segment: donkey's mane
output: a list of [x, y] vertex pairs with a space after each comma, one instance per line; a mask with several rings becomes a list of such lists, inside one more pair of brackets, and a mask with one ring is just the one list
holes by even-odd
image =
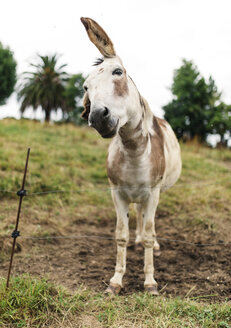
[[104, 58], [100, 57], [102, 58], [97, 58], [95, 62], [94, 61], [93, 66], [97, 66], [104, 62]]

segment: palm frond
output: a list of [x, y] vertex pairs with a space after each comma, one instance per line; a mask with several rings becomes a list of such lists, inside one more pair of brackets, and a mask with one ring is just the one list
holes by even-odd
[[32, 107], [35, 111], [40, 105], [46, 113], [46, 117], [49, 117], [49, 113], [53, 110], [60, 108], [65, 111], [67, 107], [67, 103], [66, 99], [64, 95], [64, 87], [66, 82], [68, 78], [68, 73], [62, 70], [62, 69], [68, 65], [64, 64], [57, 66], [57, 63], [59, 56], [55, 54], [51, 56], [44, 56], [38, 55], [38, 59], [39, 63], [32, 63], [29, 65], [37, 70], [33, 71], [28, 71], [23, 73], [23, 82], [20, 84], [18, 92], [18, 100], [22, 101], [20, 108], [20, 111], [23, 113], [27, 107]]

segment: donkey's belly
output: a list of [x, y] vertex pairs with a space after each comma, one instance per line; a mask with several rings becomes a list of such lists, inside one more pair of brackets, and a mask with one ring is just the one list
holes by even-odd
[[160, 177], [155, 177], [155, 179], [151, 179], [150, 175], [150, 171], [147, 167], [140, 170], [126, 170], [121, 178], [120, 185], [116, 186], [115, 188], [119, 193], [122, 198], [131, 203], [141, 203], [147, 201], [149, 197], [152, 197], [153, 191], [156, 188], [160, 188], [161, 181]]
[[144, 202], [153, 195], [153, 191], [156, 187], [160, 189], [160, 185], [162, 181], [162, 176], [157, 175], [152, 177], [148, 160], [146, 163], [138, 163], [140, 164], [132, 163], [128, 163], [120, 170], [115, 173], [116, 177], [115, 182], [117, 182], [115, 186], [109, 175], [109, 178], [112, 183], [113, 189], [119, 193], [122, 198], [131, 203], [140, 203]]
[[129, 202], [130, 203], [142, 203], [148, 200], [148, 198], [152, 196], [152, 194], [153, 188], [148, 187], [144, 186], [121, 186], [114, 189], [117, 191], [121, 198]]

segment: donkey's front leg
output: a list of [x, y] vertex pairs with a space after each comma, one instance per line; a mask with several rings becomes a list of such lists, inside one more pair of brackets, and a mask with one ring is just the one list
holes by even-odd
[[117, 294], [120, 292], [122, 285], [122, 279], [126, 270], [126, 251], [127, 245], [129, 238], [128, 215], [129, 203], [125, 201], [120, 197], [118, 192], [112, 190], [112, 196], [114, 203], [116, 211], [117, 217], [116, 234], [117, 250], [117, 256], [116, 263], [115, 272], [114, 276], [110, 279], [110, 284], [106, 291], [108, 293]]
[[152, 193], [147, 201], [143, 204], [144, 214], [144, 219], [142, 236], [142, 240], [144, 248], [144, 269], [145, 279], [144, 284], [145, 290], [154, 295], [158, 295], [157, 287], [157, 283], [154, 278], [154, 272], [153, 253], [153, 249], [156, 245], [155, 246], [156, 240], [156, 236], [154, 222], [155, 214], [156, 210], [159, 200], [159, 193], [160, 193], [159, 189], [155, 189]]

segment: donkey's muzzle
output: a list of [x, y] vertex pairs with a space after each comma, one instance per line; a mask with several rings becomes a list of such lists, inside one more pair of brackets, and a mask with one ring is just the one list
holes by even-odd
[[111, 115], [110, 110], [106, 107], [104, 107], [99, 109], [95, 109], [90, 112], [89, 119], [89, 125], [93, 127], [99, 132], [101, 136], [105, 138], [109, 138], [113, 137], [116, 133], [119, 120], [115, 118]]

